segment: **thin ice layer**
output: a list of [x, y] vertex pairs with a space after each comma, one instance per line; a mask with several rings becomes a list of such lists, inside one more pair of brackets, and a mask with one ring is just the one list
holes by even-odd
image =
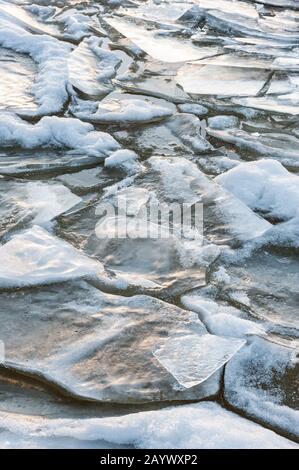
[[231, 359], [234, 355], [246, 342], [233, 338], [229, 339], [207, 334], [199, 336], [195, 334], [181, 336], [171, 336], [163, 346], [154, 352], [154, 354], [160, 362], [176, 379], [182, 387], [190, 388], [203, 382]]
[[271, 132], [263, 132], [262, 129], [259, 133], [259, 128], [253, 129], [248, 131], [234, 127], [229, 129], [219, 130], [208, 127], [206, 132], [210, 135], [222, 141], [230, 143], [235, 145], [242, 150], [248, 150], [252, 151], [255, 159], [257, 155], [267, 156], [276, 159], [284, 163], [295, 167], [299, 167], [298, 150], [299, 140], [296, 136], [284, 131], [284, 129], [275, 129]]

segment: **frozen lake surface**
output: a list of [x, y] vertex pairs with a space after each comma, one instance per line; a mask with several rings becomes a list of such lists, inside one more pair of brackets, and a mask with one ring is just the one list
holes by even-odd
[[[296, 448], [299, 441], [298, 359], [299, 262], [299, 3], [295, 0], [210, 0], [86, 1], [0, 0], [0, 448]], [[188, 212], [194, 226], [180, 230]], [[186, 212], [175, 219], [175, 210], [183, 207]]]

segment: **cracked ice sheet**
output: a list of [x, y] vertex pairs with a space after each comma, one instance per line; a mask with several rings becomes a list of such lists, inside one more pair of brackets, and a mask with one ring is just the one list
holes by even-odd
[[224, 378], [225, 384], [224, 391], [226, 400], [231, 405], [263, 423], [270, 425], [275, 429], [286, 432], [290, 435], [299, 437], [299, 423], [298, 396], [296, 384], [296, 378], [298, 374], [298, 340], [284, 340], [280, 337], [253, 337], [239, 353], [233, 357], [226, 368]]
[[93, 276], [104, 271], [101, 263], [86, 256], [71, 245], [59, 239], [37, 225], [30, 229], [13, 237], [10, 241], [0, 247], [0, 288], [9, 288], [60, 282], [71, 279], [81, 278], [85, 276]]
[[218, 0], [193, 0], [195, 5], [198, 5], [199, 8], [205, 10], [217, 10], [229, 13], [231, 15], [236, 15], [240, 16], [245, 17], [244, 20], [246, 20], [246, 17], [253, 18], [258, 18], [258, 13], [254, 6], [242, 1]]
[[163, 366], [173, 375], [180, 385], [186, 388], [190, 388], [203, 382], [230, 360], [245, 343], [245, 341], [233, 338], [225, 338], [209, 334], [205, 335], [190, 334], [188, 335], [171, 337], [165, 342], [163, 346], [154, 352], [155, 356]]
[[184, 62], [211, 56], [219, 52], [219, 47], [215, 46], [209, 46], [200, 48], [195, 46], [190, 42], [185, 40], [180, 40], [172, 37], [166, 38], [167, 37], [157, 35], [154, 30], [152, 31], [148, 30], [142, 26], [136, 24], [119, 18], [106, 18], [107, 23], [126, 37], [152, 57], [158, 60], [169, 63]]
[[183, 65], [178, 71], [176, 80], [183, 88], [185, 92], [202, 95], [215, 95], [228, 97], [235, 96], [255, 96], [263, 87], [269, 76], [269, 72], [263, 70], [223, 66], [194, 64], [189, 63]]
[[[248, 55], [225, 53], [215, 57], [205, 58], [195, 62], [195, 65], [214, 65], [214, 66], [245, 69], [252, 69], [253, 73], [259, 74], [260, 72], [255, 69], [260, 69], [269, 74], [269, 70], [280, 70], [284, 71], [289, 69], [295, 71], [299, 69], [299, 63], [298, 56], [296, 55], [289, 57], [286, 55], [283, 57], [258, 57], [255, 55]], [[231, 48], [236, 48], [239, 46], [232, 45]], [[249, 70], [246, 71], [249, 75]], [[269, 51], [269, 48], [265, 49]]]
[[0, 448], [56, 448], [62, 445], [72, 448], [85, 447], [107, 448], [107, 443], [112, 443], [112, 449], [122, 445], [131, 445], [137, 448], [146, 449], [150, 448], [175, 449], [281, 449], [299, 448], [297, 444], [281, 436], [276, 433], [223, 408], [214, 401], [194, 404], [184, 405], [157, 410], [129, 414], [119, 417], [76, 419], [35, 416], [9, 412], [0, 412], [2, 430], [0, 437]]

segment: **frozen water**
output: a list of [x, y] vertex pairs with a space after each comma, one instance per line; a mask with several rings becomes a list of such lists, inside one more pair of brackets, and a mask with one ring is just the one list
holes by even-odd
[[[169, 0], [85, 2], [75, 0], [46, 2], [0, 0], [0, 310], [1, 338], [5, 343], [6, 357], [0, 368], [1, 395], [0, 406], [0, 448], [32, 447], [273, 448], [293, 448], [298, 437], [298, 357], [298, 275], [299, 221], [298, 204], [299, 78], [299, 8], [294, 0]], [[174, 204], [190, 211], [195, 227], [181, 230], [181, 224], [165, 213], [154, 210]], [[184, 401], [198, 402], [203, 399], [214, 400], [181, 407]], [[164, 410], [165, 403], [173, 401], [181, 404]], [[118, 211], [120, 201], [127, 211]]]

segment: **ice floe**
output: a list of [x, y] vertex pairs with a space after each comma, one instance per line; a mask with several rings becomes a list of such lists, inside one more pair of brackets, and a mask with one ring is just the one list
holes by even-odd
[[247, 128], [241, 124], [241, 128], [237, 127], [228, 128], [221, 130], [208, 127], [206, 128], [208, 134], [222, 141], [230, 143], [244, 151], [251, 151], [255, 159], [257, 155], [270, 157], [276, 159], [285, 165], [292, 167], [298, 167], [299, 163], [298, 158], [298, 148], [299, 140], [296, 135], [283, 129], [272, 129], [266, 128], [264, 132], [260, 126], [251, 126]]
[[[201, 383], [227, 362], [246, 342], [240, 340], [223, 338], [212, 335], [203, 335], [199, 338], [194, 335], [187, 334], [168, 338], [164, 345], [154, 352], [155, 356], [159, 361], [176, 379], [182, 386], [189, 388]], [[195, 359], [186, 368], [186, 357]]]
[[0, 110], [10, 109], [16, 111], [29, 110], [29, 113], [37, 110], [37, 105], [34, 100], [34, 95], [30, 92], [34, 81], [36, 70], [35, 64], [30, 57], [5, 48], [0, 48], [0, 55], [1, 72], [0, 81]]
[[[246, 96], [256, 96], [263, 88], [269, 76], [269, 72], [261, 69], [235, 67], [216, 65], [204, 65], [195, 62], [185, 64], [179, 69], [176, 78], [177, 82], [181, 85], [186, 92], [199, 95], [213, 95], [225, 97]], [[285, 80], [281, 79], [282, 85], [279, 80], [277, 86], [281, 86], [280, 91], [285, 93]], [[289, 83], [286, 90], [290, 89]]]
[[171, 63], [182, 62], [199, 59], [219, 53], [219, 48], [214, 46], [198, 48], [188, 41], [180, 40], [176, 38], [159, 36], [153, 31], [147, 29], [143, 26], [129, 21], [122, 18], [114, 18], [106, 18], [107, 23], [129, 39], [148, 54], [158, 60]]
[[[47, 381], [57, 384], [65, 393], [91, 400], [125, 402], [165, 401], [183, 398], [198, 399], [216, 394], [219, 388], [219, 379], [223, 364], [229, 359], [237, 345], [231, 345], [220, 338], [214, 337], [214, 341], [218, 345], [217, 356], [211, 364], [207, 366], [205, 354], [212, 355], [208, 345], [201, 341], [202, 335], [206, 336], [206, 329], [195, 314], [145, 295], [127, 297], [105, 294], [84, 282], [79, 282], [48, 286], [44, 286], [29, 290], [1, 293], [1, 304], [6, 307], [1, 311], [1, 319], [5, 326], [2, 333], [6, 346], [5, 365], [13, 369], [30, 373]], [[200, 378], [191, 388], [182, 387], [170, 372], [162, 366], [155, 356], [157, 350], [174, 337], [179, 341], [184, 335], [193, 341], [198, 340], [197, 354], [190, 355], [190, 349], [186, 349], [184, 356], [187, 370], [196, 368]], [[72, 277], [72, 268], [79, 259], [74, 249], [65, 252], [65, 268], [68, 268], [68, 277]], [[88, 269], [82, 256], [80, 260], [81, 276]], [[99, 264], [93, 261], [90, 269], [98, 268]], [[53, 263], [53, 254], [48, 251], [48, 255]], [[15, 334], [22, 327], [22, 335]], [[56, 249], [55, 253], [56, 259], [60, 252]], [[28, 302], [24, 308], [25, 297]]]

